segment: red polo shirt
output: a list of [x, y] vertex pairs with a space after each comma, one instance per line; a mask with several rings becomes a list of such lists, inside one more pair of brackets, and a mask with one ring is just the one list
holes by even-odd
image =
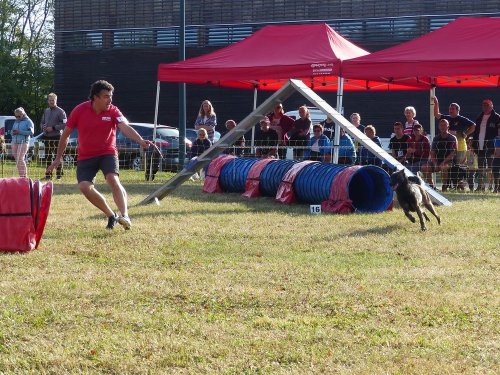
[[118, 155], [116, 144], [116, 131], [118, 123], [127, 121], [119, 109], [115, 106], [111, 105], [109, 110], [98, 114], [93, 110], [91, 101], [87, 101], [82, 103], [75, 107], [68, 118], [66, 126], [72, 129], [78, 128], [78, 160], [82, 160], [104, 155]]

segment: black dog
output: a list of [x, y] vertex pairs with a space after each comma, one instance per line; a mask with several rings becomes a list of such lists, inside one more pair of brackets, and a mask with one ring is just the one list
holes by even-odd
[[391, 173], [391, 185], [397, 196], [398, 201], [405, 214], [411, 222], [415, 223], [415, 219], [409, 212], [416, 212], [420, 221], [422, 231], [427, 230], [423, 217], [428, 221], [430, 220], [422, 208], [422, 206], [426, 207], [436, 218], [439, 224], [441, 224], [441, 220], [434, 207], [428, 194], [422, 185], [422, 181], [419, 177], [413, 176], [407, 177], [404, 169]]

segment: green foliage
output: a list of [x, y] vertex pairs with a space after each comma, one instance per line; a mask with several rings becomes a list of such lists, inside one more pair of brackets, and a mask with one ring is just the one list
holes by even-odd
[[53, 0], [0, 0], [0, 114], [12, 114], [14, 109], [19, 106], [23, 106], [31, 118], [37, 123], [46, 105], [46, 94], [53, 89], [53, 45], [54, 45], [52, 16], [53, 12]]

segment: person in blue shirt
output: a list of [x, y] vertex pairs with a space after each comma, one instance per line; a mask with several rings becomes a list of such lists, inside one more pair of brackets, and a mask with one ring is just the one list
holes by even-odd
[[14, 111], [16, 119], [11, 130], [11, 142], [12, 152], [15, 159], [18, 172], [20, 177], [27, 177], [27, 168], [25, 160], [25, 156], [28, 150], [29, 139], [34, 133], [34, 125], [31, 119], [27, 115], [25, 111], [21, 106]]
[[[381, 166], [382, 163], [380, 159], [376, 156], [364, 146], [361, 146], [359, 158], [359, 165], [372, 165]], [[364, 130], [364, 131], [368, 138], [380, 147], [382, 147], [380, 140], [378, 136], [376, 136], [376, 128], [372, 125], [367, 125]]]
[[346, 164], [351, 165], [355, 163], [356, 157], [356, 152], [353, 140], [348, 134], [346, 134], [343, 128], [340, 128], [339, 152], [338, 157], [338, 164]]
[[500, 127], [497, 128], [498, 133], [497, 137], [494, 138], [493, 143], [494, 147], [494, 151], [492, 161], [492, 169], [494, 181], [494, 188], [493, 192], [495, 193], [499, 193], [500, 191], [500, 135]]
[[313, 127], [313, 135], [308, 141], [304, 155], [304, 160], [324, 161], [328, 161], [330, 155], [330, 151], [331, 147], [329, 138], [323, 134], [323, 126], [319, 124], [315, 124]]

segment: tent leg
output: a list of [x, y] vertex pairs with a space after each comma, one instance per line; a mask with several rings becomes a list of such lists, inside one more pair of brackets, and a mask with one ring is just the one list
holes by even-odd
[[[335, 125], [334, 144], [333, 159], [332, 163], [337, 164], [338, 162], [339, 153], [340, 133], [340, 126], [336, 121]], [[342, 107], [343, 103], [343, 91], [344, 79], [340, 76], [338, 77], [337, 98], [337, 104], [336, 111], [343, 115]]]
[[[251, 140], [251, 154], [254, 155], [255, 153], [255, 146], [254, 148], [255, 140], [255, 126], [252, 127]], [[254, 90], [253, 110], [254, 112], [257, 106], [257, 87], [255, 87]]]
[[435, 95], [435, 87], [432, 87], [430, 90], [430, 119], [429, 123], [430, 129], [431, 140], [434, 138], [435, 134], [435, 126], [434, 107], [434, 103], [433, 98]]
[[[159, 103], [160, 89], [160, 81], [157, 81], [157, 90], [156, 94], [155, 113], [154, 119], [153, 138], [153, 142], [156, 137], [156, 131], [158, 120]], [[147, 180], [152, 180], [153, 170], [153, 158], [154, 152], [152, 152], [151, 155], [149, 175], [151, 177]], [[147, 163], [145, 167], [146, 169], [147, 167]], [[146, 159], [145, 157], [144, 160]]]

